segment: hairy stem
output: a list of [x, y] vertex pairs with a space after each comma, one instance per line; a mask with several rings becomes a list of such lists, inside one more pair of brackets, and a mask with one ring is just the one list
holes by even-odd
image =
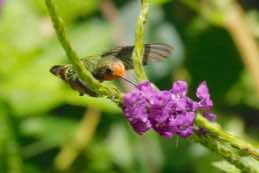
[[79, 76], [84, 82], [84, 83], [88, 85], [88, 87], [99, 95], [101, 96], [105, 96], [113, 99], [113, 101], [119, 102], [121, 95], [119, 91], [114, 87], [109, 87], [101, 83], [93, 77], [91, 73], [85, 68], [79, 57], [73, 49], [66, 36], [63, 24], [57, 15], [55, 8], [52, 2], [52, 0], [45, 0], [46, 5], [48, 9], [55, 31], [60, 42], [62, 46], [65, 51], [68, 58], [72, 64]]
[[231, 164], [236, 165], [234, 166], [242, 171], [242, 172], [247, 173], [257, 173], [259, 172], [258, 167], [254, 166], [253, 164], [248, 162], [244, 159], [242, 157], [240, 154], [238, 149], [237, 148], [233, 148], [228, 142], [222, 141], [218, 139], [214, 139], [216, 138], [208, 132], [206, 133], [208, 134], [202, 134], [196, 133], [193, 137], [194, 140], [199, 143], [220, 155]]
[[150, 3], [149, 0], [141, 0], [141, 11], [139, 16], [137, 20], [135, 34], [135, 47], [133, 53], [133, 63], [136, 76], [139, 81], [147, 80], [147, 77], [144, 70], [143, 64], [144, 46], [144, 31], [145, 27], [144, 27], [147, 20], [149, 11], [149, 7]]
[[196, 124], [200, 127], [205, 128], [210, 131], [209, 132], [222, 140], [223, 140], [229, 143], [234, 147], [240, 150], [240, 153], [250, 155], [257, 160], [259, 160], [259, 151], [256, 149], [250, 144], [230, 134], [225, 132], [218, 124], [214, 123], [210, 123], [207, 119], [200, 115], [198, 115], [196, 119]]
[[247, 165], [247, 163], [244, 163], [240, 160], [242, 156], [250, 156], [257, 160], [259, 160], [259, 151], [250, 144], [224, 131], [219, 124], [210, 122], [205, 118], [202, 115], [198, 114], [196, 118], [196, 122], [195, 123], [197, 126], [206, 130], [205, 134], [196, 133], [195, 138], [195, 140], [219, 154], [231, 163], [233, 164], [237, 167], [245, 172], [255, 172], [259, 172], [259, 170], [250, 165]]

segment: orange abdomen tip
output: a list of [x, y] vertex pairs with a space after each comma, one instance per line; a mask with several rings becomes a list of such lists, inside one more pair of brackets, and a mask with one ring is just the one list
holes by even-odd
[[113, 73], [115, 73], [112, 75], [120, 77], [124, 75], [125, 73], [125, 68], [123, 64], [121, 63], [117, 63], [113, 65], [113, 69], [114, 69]]
[[104, 80], [112, 80], [117, 79], [121, 77], [125, 74], [125, 68], [123, 64], [121, 63], [114, 63], [112, 66], [112, 73], [108, 74], [105, 74], [103, 77]]

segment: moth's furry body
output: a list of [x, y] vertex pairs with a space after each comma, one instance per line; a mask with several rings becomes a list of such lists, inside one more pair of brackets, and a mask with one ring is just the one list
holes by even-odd
[[[84, 65], [93, 75], [97, 79], [101, 81], [108, 80], [113, 80], [122, 77], [125, 73], [125, 71], [133, 68], [132, 54], [134, 47], [132, 46], [127, 46], [123, 47], [119, 47], [98, 56], [91, 56], [81, 59]], [[91, 96], [96, 96], [96, 93], [90, 90], [87, 86], [79, 77], [73, 68], [72, 64], [67, 64], [65, 65], [59, 65], [53, 66], [50, 70], [53, 74], [57, 76], [67, 83], [74, 89], [78, 91], [80, 95], [87, 94]], [[156, 61], [160, 61], [166, 58], [170, 55], [172, 48], [170, 45], [164, 44], [145, 44], [143, 60], [144, 65], [150, 62]]]

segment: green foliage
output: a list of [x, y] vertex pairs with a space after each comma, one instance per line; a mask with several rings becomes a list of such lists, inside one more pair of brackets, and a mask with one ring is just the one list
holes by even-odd
[[[49, 72], [50, 66], [68, 63], [66, 56], [57, 39], [53, 29], [43, 0], [8, 0], [4, 5], [0, 6], [0, 132], [0, 173], [41, 173], [72, 172], [109, 173], [122, 172], [126, 173], [169, 172], [198, 172], [239, 172], [225, 161], [216, 162], [211, 165], [212, 161], [222, 159], [201, 146], [179, 139], [166, 140], [151, 132], [141, 137], [137, 136], [128, 126], [119, 108], [106, 98], [94, 98], [86, 96], [81, 97], [68, 86]], [[161, 89], [170, 87], [173, 79], [190, 80], [191, 89], [203, 80], [207, 80], [212, 96], [215, 101], [215, 111], [223, 125], [232, 131], [259, 146], [258, 139], [258, 125], [259, 119], [258, 100], [252, 78], [233, 39], [228, 31], [222, 24], [222, 15], [218, 10], [214, 11], [212, 7], [207, 8], [196, 1], [185, 1], [153, 0], [151, 5], [149, 19], [146, 27], [145, 38], [146, 42], [165, 42], [173, 45], [175, 49], [171, 57], [164, 62], [149, 66], [146, 70], [148, 75]], [[89, 0], [53, 0], [56, 5], [58, 13], [63, 19], [68, 37], [80, 57], [96, 54], [118, 45], [113, 37], [118, 26], [111, 21], [102, 10], [103, 1]], [[95, 108], [101, 111], [102, 118], [91, 141], [79, 154], [68, 170], [57, 170], [54, 163], [57, 156], [64, 145], [69, 142], [73, 142], [85, 110]], [[126, 1], [114, 0], [115, 10], [122, 30], [124, 43], [133, 44], [135, 21], [140, 9], [139, 1]], [[254, 33], [255, 38], [258, 38], [258, 9], [248, 9], [245, 12], [248, 25]], [[123, 88], [118, 82], [118, 87]], [[257, 166], [257, 162], [252, 163]]]

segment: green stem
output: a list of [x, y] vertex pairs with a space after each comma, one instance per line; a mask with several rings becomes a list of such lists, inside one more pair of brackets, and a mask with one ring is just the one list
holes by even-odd
[[240, 153], [241, 154], [246, 155], [250, 155], [257, 160], [259, 160], [259, 151], [250, 144], [230, 134], [225, 132], [221, 127], [221, 126], [216, 123], [210, 123], [207, 119], [202, 116], [198, 114], [196, 118], [196, 125], [198, 126], [206, 129], [212, 134], [218, 138], [227, 142], [233, 146], [235, 148], [239, 149]]
[[243, 159], [242, 158], [239, 154], [239, 150], [237, 148], [233, 148], [228, 142], [226, 142], [219, 140], [215, 139], [215, 137], [211, 136], [212, 135], [208, 132], [207, 134], [202, 134], [196, 133], [193, 137], [194, 140], [199, 143], [220, 155], [229, 162], [234, 165], [243, 172], [246, 173], [258, 173], [259, 171], [257, 166], [255, 166], [251, 163], [250, 163]]
[[144, 46], [144, 28], [147, 18], [148, 18], [149, 8], [150, 3], [149, 0], [141, 0], [141, 11], [139, 16], [137, 20], [135, 34], [135, 47], [133, 53], [133, 63], [136, 76], [139, 81], [147, 80], [147, 77], [144, 70], [143, 64]]
[[64, 27], [61, 21], [57, 15], [55, 8], [52, 2], [52, 0], [45, 0], [46, 5], [48, 9], [52, 22], [56, 32], [58, 38], [62, 46], [65, 51], [68, 58], [72, 64], [79, 76], [84, 82], [84, 83], [88, 85], [88, 87], [99, 95], [108, 97], [107, 96], [116, 102], [119, 102], [121, 95], [117, 88], [109, 86], [109, 87], [95, 79], [92, 75], [84, 66], [79, 57], [73, 49], [68, 40], [65, 33]]
[[224, 131], [219, 124], [210, 122], [200, 114], [197, 114], [196, 120], [195, 123], [199, 128], [204, 128], [207, 132], [204, 133], [206, 134], [202, 134], [198, 132], [194, 135], [194, 140], [200, 143], [213, 151], [214, 151], [233, 164], [244, 172], [253, 173], [251, 172], [256, 172], [258, 173], [259, 171], [256, 167], [251, 164], [246, 164], [248, 163], [241, 160], [242, 156], [250, 156], [257, 160], [259, 160], [259, 152], [250, 144]]

